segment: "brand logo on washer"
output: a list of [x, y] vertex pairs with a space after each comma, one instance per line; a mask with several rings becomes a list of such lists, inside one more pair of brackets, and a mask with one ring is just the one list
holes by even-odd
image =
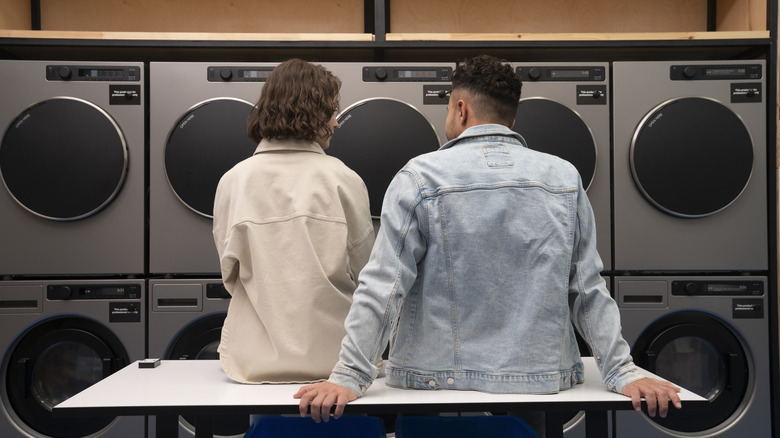
[[653, 127], [653, 126], [659, 119], [663, 117], [663, 113], [660, 113], [649, 122], [648, 127]]
[[194, 114], [190, 114], [179, 126], [179, 129], [183, 129], [195, 116]]
[[344, 118], [339, 125], [339, 127], [342, 127], [348, 120], [352, 118], [352, 117], [351, 113]]
[[26, 113], [15, 125], [15, 128], [20, 128], [23, 123], [29, 118], [31, 117], [30, 113]]

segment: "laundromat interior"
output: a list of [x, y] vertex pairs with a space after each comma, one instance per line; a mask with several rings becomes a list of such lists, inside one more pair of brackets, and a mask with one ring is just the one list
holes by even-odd
[[[594, 211], [604, 278], [620, 310], [623, 332], [636, 364], [710, 399], [710, 407], [653, 418], [630, 411], [609, 412], [610, 437], [780, 437], [780, 334], [778, 322], [778, 177], [780, 170], [777, 1], [770, 0], [515, 0], [101, 0], [0, 0], [0, 319], [0, 438], [81, 437], [122, 438], [155, 436], [154, 419], [140, 416], [75, 420], [51, 416], [52, 407], [104, 377], [140, 359], [187, 360], [215, 359], [230, 296], [223, 286], [211, 230], [215, 188], [223, 173], [254, 152], [256, 145], [246, 135], [246, 119], [274, 66], [293, 57], [324, 65], [342, 80], [337, 128], [330, 151], [365, 179], [375, 218], [390, 178], [412, 157], [435, 150], [446, 141], [444, 126], [452, 73], [461, 59], [484, 53], [505, 59], [524, 80], [514, 128], [535, 148], [571, 161], [580, 173]], [[242, 436], [250, 423], [247, 415], [215, 419], [214, 436]], [[563, 437], [585, 437], [584, 412], [571, 412]], [[180, 417], [178, 437], [195, 437], [194, 420]], [[355, 149], [371, 143], [370, 155]]]

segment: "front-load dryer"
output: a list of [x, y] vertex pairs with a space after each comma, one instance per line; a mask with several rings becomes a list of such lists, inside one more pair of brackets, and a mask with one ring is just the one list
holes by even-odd
[[594, 212], [597, 235], [597, 247], [606, 271], [611, 269], [611, 191], [610, 140], [609, 65], [605, 63], [513, 63], [523, 82], [522, 91], [513, 129], [524, 137], [529, 148], [558, 156], [572, 163], [578, 170]]
[[[148, 319], [148, 356], [167, 360], [212, 360], [220, 358], [217, 350], [221, 337], [221, 331], [231, 298], [220, 280], [206, 279], [149, 279], [149, 299], [150, 307]], [[243, 436], [249, 426], [249, 415], [237, 415], [235, 416], [215, 416], [213, 420], [213, 433], [219, 437]], [[182, 416], [179, 422], [179, 438], [192, 438], [195, 434], [195, 417]], [[155, 419], [150, 418], [149, 437], [155, 437]]]
[[0, 333], [0, 378], [0, 436], [7, 438], [82, 438], [135, 438], [145, 436], [145, 422], [142, 416], [69, 418], [52, 416], [52, 408], [56, 405], [136, 360], [144, 358], [146, 321], [145, 280], [72, 280], [25, 281], [0, 281], [0, 313], [3, 329]]
[[150, 83], [149, 222], [149, 272], [153, 274], [219, 275], [220, 269], [218, 257], [212, 235], [213, 204], [217, 186], [222, 175], [236, 164], [254, 153], [257, 144], [248, 138], [247, 123], [253, 107], [260, 95], [263, 84], [276, 64], [262, 63], [195, 63], [151, 62], [149, 77]]
[[730, 438], [773, 436], [770, 393], [770, 332], [768, 298], [770, 292], [766, 277], [736, 276], [627, 276], [615, 278], [615, 293], [621, 315], [623, 336], [631, 346], [631, 354], [636, 364], [697, 394], [710, 400], [708, 407], [701, 409], [671, 409], [666, 418], [650, 418], [644, 413], [623, 410], [616, 413], [618, 435], [638, 438], [663, 437], [707, 437]]
[[767, 178], [767, 109], [765, 60], [744, 61], [614, 62], [613, 67], [614, 166], [614, 269], [622, 271], [764, 271], [768, 269]]
[[394, 175], [412, 158], [421, 154], [437, 150], [446, 139], [444, 129], [454, 64], [441, 63], [345, 63], [322, 63], [342, 81], [340, 96], [341, 111], [337, 117], [339, 123], [326, 153], [340, 159], [363, 179], [368, 189], [371, 214], [375, 219], [380, 216], [382, 203], [385, 192]]
[[0, 88], [3, 102], [0, 106], [0, 178], [2, 182], [0, 193], [0, 239], [4, 248], [0, 253], [0, 277], [143, 274], [145, 257], [145, 182], [144, 68], [142, 63], [35, 61], [1, 60], [0, 65]]

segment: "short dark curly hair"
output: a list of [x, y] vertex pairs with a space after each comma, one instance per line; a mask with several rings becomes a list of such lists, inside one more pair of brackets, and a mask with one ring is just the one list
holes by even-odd
[[466, 91], [477, 99], [471, 104], [483, 115], [510, 126], [515, 117], [521, 93], [522, 83], [514, 68], [505, 61], [489, 55], [481, 55], [461, 61], [454, 72], [452, 81], [453, 91], [460, 90]]
[[313, 141], [331, 135], [332, 131], [328, 123], [339, 107], [339, 92], [342, 82], [324, 67], [298, 59], [291, 59], [280, 64], [272, 71], [262, 89], [261, 94], [249, 117], [247, 132], [252, 140], [258, 142], [262, 139], [292, 139]]

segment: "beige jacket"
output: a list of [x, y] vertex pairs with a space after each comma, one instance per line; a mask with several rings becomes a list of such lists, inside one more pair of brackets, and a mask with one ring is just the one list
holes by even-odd
[[219, 349], [221, 364], [230, 379], [244, 383], [310, 382], [327, 378], [338, 359], [341, 341], [345, 334], [344, 321], [349, 310], [359, 273], [368, 260], [374, 239], [367, 189], [359, 176], [336, 158], [326, 155], [316, 142], [263, 139], [253, 156], [239, 163], [223, 176], [217, 188], [214, 208], [213, 235], [220, 259], [222, 279], [232, 298], [223, 328]]

